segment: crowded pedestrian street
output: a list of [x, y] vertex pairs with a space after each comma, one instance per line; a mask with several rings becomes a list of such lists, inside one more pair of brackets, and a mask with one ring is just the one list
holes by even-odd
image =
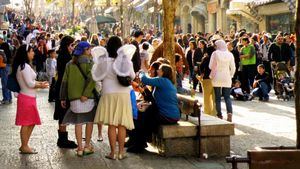
[[[16, 103], [14, 98], [14, 103], [8, 106], [1, 106], [0, 139], [1, 145], [0, 149], [1, 159], [1, 169], [41, 169], [66, 169], [70, 168], [75, 169], [79, 169], [83, 168], [90, 169], [148, 169], [156, 168], [167, 169], [176, 169], [185, 168], [194, 169], [198, 168], [205, 169], [230, 169], [230, 165], [225, 163], [224, 159], [199, 159], [195, 157], [162, 157], [157, 154], [157, 150], [153, 148], [147, 148], [147, 152], [143, 154], [130, 154], [127, 160], [117, 162], [113, 162], [103, 157], [109, 150], [108, 136], [104, 135], [104, 142], [99, 142], [95, 139], [92, 142], [95, 148], [96, 153], [92, 156], [88, 156], [81, 159], [75, 156], [75, 150], [59, 149], [56, 145], [57, 136], [56, 127], [56, 122], [52, 120], [54, 105], [53, 103], [48, 103], [47, 98], [48, 91], [46, 89], [38, 91], [38, 103], [43, 126], [37, 126], [33, 133], [31, 143], [39, 152], [39, 156], [24, 156], [18, 153], [19, 139], [19, 128], [14, 126]], [[235, 116], [233, 120], [235, 124], [235, 135], [231, 137], [231, 153], [245, 156], [248, 149], [252, 149], [257, 146], [291, 146], [295, 145], [295, 117], [293, 101], [284, 102], [271, 96], [270, 103], [259, 103], [258, 101], [246, 102], [235, 101], [233, 105], [235, 112]], [[71, 133], [74, 129], [74, 126], [67, 127]], [[97, 137], [97, 131], [94, 131], [93, 138]], [[202, 96], [198, 95], [199, 100], [202, 100]], [[104, 128], [104, 134], [108, 128]], [[73, 135], [70, 139], [74, 139]]]

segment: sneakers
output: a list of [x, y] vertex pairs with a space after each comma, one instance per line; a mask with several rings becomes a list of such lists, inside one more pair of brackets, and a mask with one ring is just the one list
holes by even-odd
[[250, 101], [251, 101], [256, 97], [254, 95], [250, 95], [248, 99]]
[[228, 113], [227, 116], [227, 120], [228, 122], [232, 122], [232, 113]]
[[12, 100], [3, 100], [2, 102], [1, 100], [1, 105], [7, 105], [12, 104]]

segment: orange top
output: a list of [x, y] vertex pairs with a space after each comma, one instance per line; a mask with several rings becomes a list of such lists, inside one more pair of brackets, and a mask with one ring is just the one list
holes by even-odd
[[3, 57], [4, 56], [0, 55], [0, 68], [5, 68], [6, 66], [6, 64], [4, 62]]

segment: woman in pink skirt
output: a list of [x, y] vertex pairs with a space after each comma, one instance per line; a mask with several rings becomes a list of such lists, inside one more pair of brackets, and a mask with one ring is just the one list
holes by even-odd
[[36, 88], [48, 88], [48, 82], [39, 82], [35, 81], [36, 77], [36, 74], [32, 68], [30, 64], [34, 57], [34, 52], [32, 47], [28, 45], [22, 45], [17, 51], [13, 64], [12, 75], [16, 76], [19, 85], [21, 90], [17, 97], [17, 107], [16, 120], [15, 124], [18, 126], [21, 126], [20, 134], [21, 140], [21, 146], [19, 150], [21, 154], [36, 154], [37, 152], [33, 149], [28, 146], [29, 139], [35, 125], [40, 125], [41, 123], [38, 110], [37, 111], [36, 98]]

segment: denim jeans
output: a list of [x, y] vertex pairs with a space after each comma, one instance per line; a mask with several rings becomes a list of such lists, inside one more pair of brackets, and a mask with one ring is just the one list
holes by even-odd
[[8, 75], [10, 71], [10, 68], [11, 66], [7, 64], [6, 67], [7, 68], [1, 68], [0, 71], [1, 81], [2, 89], [3, 101], [10, 101], [12, 100], [12, 96], [11, 91], [7, 89], [7, 85]]
[[228, 113], [233, 113], [232, 106], [231, 97], [230, 99], [230, 94], [231, 88], [221, 87], [223, 88], [219, 87], [214, 87], [215, 95], [216, 108], [217, 112], [217, 116], [222, 116], [221, 107], [221, 99], [222, 95], [223, 95], [226, 105], [227, 114]]
[[262, 99], [269, 99], [269, 95], [268, 94], [270, 91], [271, 90], [265, 82], [261, 82], [257, 85], [259, 86], [252, 91], [252, 95], [256, 96]]

